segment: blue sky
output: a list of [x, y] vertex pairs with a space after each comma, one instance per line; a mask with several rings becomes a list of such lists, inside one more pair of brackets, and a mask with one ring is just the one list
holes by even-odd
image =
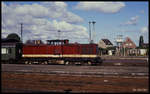
[[[28, 39], [40, 39], [44, 40], [51, 39], [57, 39], [58, 35], [57, 30], [65, 31], [61, 33], [61, 39], [67, 38], [71, 40], [71, 42], [89, 43], [87, 42], [89, 42], [88, 37], [89, 39], [89, 26], [88, 22], [91, 21], [96, 21], [95, 28], [95, 32], [92, 32], [94, 38], [93, 39], [96, 44], [100, 39], [104, 38], [108, 38], [114, 45], [114, 39], [115, 39], [117, 35], [123, 35], [123, 38], [128, 37], [130, 37], [136, 44], [138, 47], [138, 43], [140, 35], [144, 35], [144, 41], [148, 43], [149, 35], [149, 29], [148, 25], [149, 21], [148, 14], [148, 2], [144, 1], [124, 2], [120, 2], [116, 3], [112, 2], [103, 2], [103, 4], [99, 2], [91, 3], [93, 2], [81, 2], [78, 1], [74, 2], [61, 2], [57, 3], [53, 2], [49, 2], [45, 4], [42, 3], [44, 2], [3, 2], [2, 5], [2, 36], [6, 36], [10, 33], [14, 32], [19, 34], [19, 25], [17, 26], [13, 26], [15, 23], [15, 25], [19, 23], [21, 19], [26, 24], [24, 27], [24, 41]], [[14, 18], [12, 21], [12, 18], [17, 16], [18, 18]], [[10, 15], [11, 16], [6, 16], [6, 15]], [[13, 15], [10, 13], [14, 13]], [[42, 23], [46, 23], [45, 25]], [[35, 36], [37, 37], [32, 37]]]

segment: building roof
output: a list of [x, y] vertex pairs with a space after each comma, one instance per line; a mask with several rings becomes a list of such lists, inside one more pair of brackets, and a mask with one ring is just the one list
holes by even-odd
[[21, 41], [14, 39], [9, 39], [5, 38], [0, 41], [3, 43], [9, 43], [12, 42], [10, 43], [19, 42]]
[[8, 39], [14, 39], [20, 41], [20, 37], [15, 33], [12, 33], [8, 35], [7, 38]]
[[67, 39], [61, 40], [57, 39], [58, 40], [47, 40], [47, 42], [59, 42], [70, 41]]
[[103, 42], [107, 45], [114, 45], [107, 39], [102, 39]]
[[129, 48], [136, 48], [136, 46], [134, 42], [128, 37], [127, 36], [125, 42], [123, 42], [122, 47]]
[[16, 33], [12, 33], [10, 34], [5, 38], [1, 39], [1, 42], [4, 43], [12, 43], [21, 42], [20, 38]]

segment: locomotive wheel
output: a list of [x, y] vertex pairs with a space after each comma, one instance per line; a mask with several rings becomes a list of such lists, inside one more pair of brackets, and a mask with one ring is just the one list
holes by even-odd
[[25, 64], [29, 64], [29, 61], [25, 61]]
[[75, 62], [75, 65], [82, 65], [82, 63], [80, 62]]
[[43, 63], [47, 65], [49, 63], [46, 61]]
[[82, 65], [87, 66], [89, 65], [88, 62], [83, 62]]
[[28, 64], [32, 64], [33, 62], [32, 61], [28, 61]]
[[67, 61], [66, 60], [65, 65], [69, 65], [69, 61]]
[[92, 65], [91, 61], [88, 61], [88, 65]]
[[95, 64], [98, 66], [102, 65], [101, 64], [100, 62]]
[[68, 62], [67, 60], [66, 65], [69, 65], [69, 61]]

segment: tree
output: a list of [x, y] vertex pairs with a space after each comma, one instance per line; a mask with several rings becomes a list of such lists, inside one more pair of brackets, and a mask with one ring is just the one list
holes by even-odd
[[141, 34], [139, 41], [139, 47], [142, 47], [143, 43], [144, 43], [143, 36]]

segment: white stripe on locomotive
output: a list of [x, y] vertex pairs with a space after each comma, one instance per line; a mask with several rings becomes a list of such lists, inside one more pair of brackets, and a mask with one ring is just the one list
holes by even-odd
[[81, 55], [77, 54], [75, 55], [71, 54], [67, 55], [69, 54], [65, 55], [52, 55], [38, 54], [31, 54], [33, 55], [29, 54], [23, 54], [23, 57], [59, 57], [57, 58], [62, 57], [68, 57], [81, 58], [79, 57], [84, 58], [93, 58], [98, 56], [96, 55]]

